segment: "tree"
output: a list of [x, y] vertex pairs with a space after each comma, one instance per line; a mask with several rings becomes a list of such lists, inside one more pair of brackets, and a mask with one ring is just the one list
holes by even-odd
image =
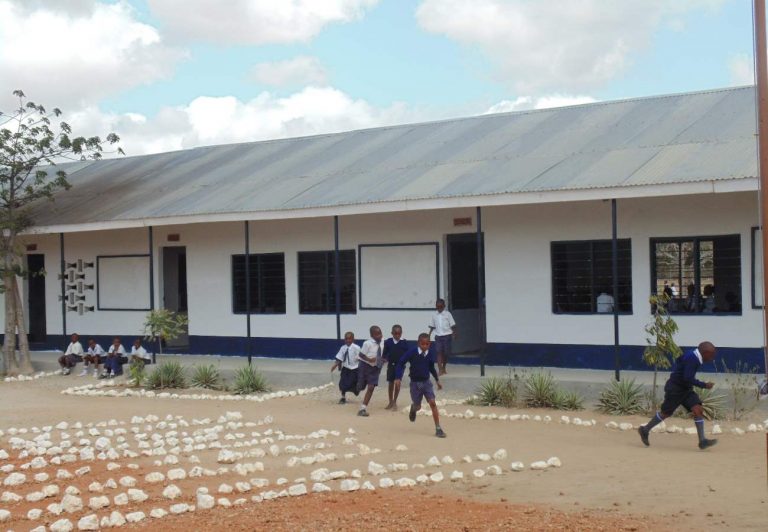
[[671, 360], [680, 356], [682, 352], [673, 337], [678, 331], [678, 325], [669, 315], [667, 308], [670, 299], [668, 295], [662, 292], [658, 295], [651, 296], [649, 301], [653, 309], [653, 319], [645, 328], [647, 335], [646, 341], [647, 345], [643, 354], [643, 361], [650, 367], [654, 368], [653, 386], [651, 394], [651, 409], [657, 406], [656, 398], [658, 370], [671, 368]]
[[145, 339], [158, 342], [159, 351], [162, 355], [162, 344], [164, 340], [173, 340], [185, 333], [188, 320], [186, 315], [176, 313], [167, 309], [150, 310], [145, 319], [144, 328]]
[[[12, 95], [18, 100], [18, 107], [9, 113], [0, 111], [0, 228], [2, 232], [0, 251], [3, 255], [0, 265], [0, 275], [5, 302], [5, 320], [3, 353], [3, 364], [6, 375], [32, 372], [23, 310], [17, 280], [27, 276], [23, 263], [23, 252], [19, 245], [18, 235], [34, 224], [29, 208], [38, 201], [53, 201], [54, 193], [71, 188], [66, 172], [58, 165], [69, 160], [100, 159], [104, 151], [103, 144], [116, 145], [120, 138], [112, 132], [106, 138], [74, 136], [67, 122], [51, 123], [63, 113], [56, 107], [50, 112], [43, 106], [28, 100], [22, 90], [15, 90]], [[19, 359], [16, 355], [16, 334], [19, 338]], [[122, 154], [123, 150], [116, 146], [116, 152]]]

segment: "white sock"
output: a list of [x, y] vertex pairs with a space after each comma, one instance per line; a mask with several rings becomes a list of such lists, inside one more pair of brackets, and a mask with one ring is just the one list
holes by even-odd
[[361, 410], [365, 410], [367, 409], [367, 405], [363, 404], [361, 404]]

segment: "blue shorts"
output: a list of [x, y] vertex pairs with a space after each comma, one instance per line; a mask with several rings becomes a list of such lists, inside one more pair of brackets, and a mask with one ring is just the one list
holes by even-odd
[[694, 389], [681, 388], [675, 385], [669, 383], [665, 385], [665, 393], [664, 400], [659, 410], [667, 416], [671, 416], [679, 406], [683, 406], [689, 413], [694, 406], [703, 404], [697, 393], [692, 390]]
[[421, 405], [422, 399], [435, 400], [435, 395], [432, 382], [429, 379], [425, 381], [410, 381], [410, 392], [412, 403], [415, 405]]
[[445, 335], [441, 336], [435, 336], [435, 341], [434, 343], [436, 352], [438, 356], [442, 356], [444, 362], [447, 362], [451, 354], [452, 344], [452, 335]]
[[378, 386], [381, 368], [375, 366], [371, 366], [364, 362], [360, 362], [358, 369], [358, 389], [362, 390], [369, 386]]

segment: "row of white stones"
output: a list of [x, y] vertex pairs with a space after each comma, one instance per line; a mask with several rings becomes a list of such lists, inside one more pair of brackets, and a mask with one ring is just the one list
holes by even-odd
[[[477, 415], [470, 408], [463, 412], [456, 412], [452, 413], [440, 408], [439, 412], [441, 416], [449, 418], [506, 421], [530, 421], [548, 423], [554, 421], [550, 415], [510, 414], [482, 413]], [[768, 418], [762, 423], [750, 424], [743, 429], [736, 427], [730, 429], [731, 434], [742, 435], [746, 433], [759, 433], [768, 432]], [[653, 428], [653, 432], [662, 432], [684, 434], [696, 434], [695, 427], [682, 428], [676, 425], [668, 425], [663, 422]], [[598, 423], [593, 419], [589, 420], [563, 415], [557, 420], [561, 424], [588, 427], [595, 427]], [[607, 429], [630, 430], [637, 429], [641, 425], [634, 425], [628, 422], [621, 422], [609, 421], [605, 425]], [[715, 423], [711, 425], [711, 433], [716, 435], [724, 433], [720, 425]], [[416, 415], [425, 416], [431, 416], [430, 412], [423, 409]], [[406, 407], [402, 411], [407, 414], [410, 408]]]
[[12, 376], [6, 377], [2, 380], [7, 383], [14, 382], [26, 382], [31, 381], [38, 380], [42, 378], [51, 377], [61, 375], [61, 370], [46, 372], [39, 372], [32, 375], [26, 375]]
[[93, 384], [88, 384], [64, 389], [61, 393], [67, 395], [97, 397], [139, 397], [163, 399], [200, 400], [235, 401], [245, 401], [262, 402], [278, 398], [284, 398], [308, 395], [319, 392], [333, 386], [333, 383], [307, 388], [300, 388], [295, 390], [270, 392], [258, 395], [246, 395], [199, 393], [186, 393], [156, 392], [151, 390], [126, 388], [121, 390], [117, 388], [123, 388], [121, 383], [109, 380]]

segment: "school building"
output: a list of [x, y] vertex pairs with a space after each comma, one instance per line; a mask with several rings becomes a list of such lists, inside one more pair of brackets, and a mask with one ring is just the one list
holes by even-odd
[[669, 307], [680, 327], [678, 342], [687, 347], [711, 339], [727, 360], [763, 366], [762, 300], [754, 87], [745, 87], [396, 126], [281, 140], [217, 146], [64, 165], [73, 188], [34, 209], [35, 227], [24, 236], [28, 269], [48, 273], [23, 281], [30, 337], [37, 348], [63, 347], [72, 331], [106, 341], [110, 336], [138, 337], [148, 309], [167, 308], [189, 314], [188, 334], [168, 346], [180, 353], [330, 358], [337, 349], [339, 332], [350, 330], [363, 340], [370, 325], [401, 324], [409, 340], [426, 329], [437, 297], [445, 298], [458, 323], [457, 361], [476, 363], [482, 355], [489, 364], [614, 368], [615, 305], [621, 369], [642, 368], [641, 356], [651, 312], [648, 296], [665, 291], [673, 297]]

